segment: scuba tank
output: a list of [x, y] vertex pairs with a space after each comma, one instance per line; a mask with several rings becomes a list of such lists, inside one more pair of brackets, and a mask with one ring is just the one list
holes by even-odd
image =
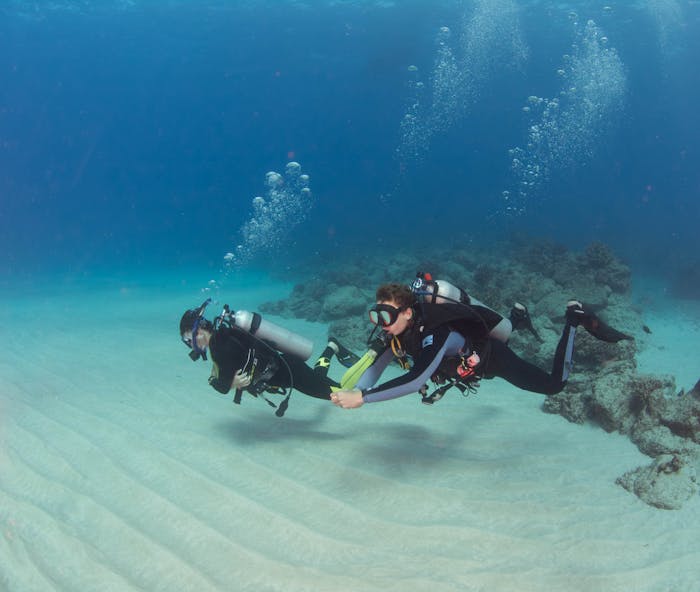
[[421, 298], [423, 302], [442, 304], [446, 302], [466, 304], [471, 304], [472, 302], [468, 294], [462, 289], [444, 280], [433, 280], [431, 274], [427, 273], [419, 273], [411, 286], [414, 293]]
[[495, 316], [491, 321], [492, 325], [488, 333], [488, 336], [506, 344], [512, 332], [512, 323], [495, 310], [469, 295], [466, 291], [444, 280], [433, 280], [430, 273], [419, 272], [411, 285], [411, 291], [417, 296], [419, 303], [434, 303], [438, 304], [451, 303], [465, 305], [473, 311], [479, 313], [479, 310], [483, 313], [490, 312], [486, 316], [491, 317]]
[[256, 337], [267, 342], [275, 349], [307, 360], [312, 355], [313, 343], [309, 340], [301, 336], [262, 318], [260, 314], [242, 310], [228, 313], [230, 322], [234, 325]]

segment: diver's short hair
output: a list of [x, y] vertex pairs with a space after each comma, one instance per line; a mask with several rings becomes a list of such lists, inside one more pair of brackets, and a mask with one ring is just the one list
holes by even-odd
[[408, 286], [396, 283], [390, 283], [379, 286], [376, 292], [376, 301], [380, 302], [385, 301], [392, 301], [396, 303], [401, 307], [411, 307], [415, 304], [416, 300], [415, 296]]
[[200, 317], [200, 311], [193, 309], [188, 310], [182, 315], [179, 326], [180, 332], [180, 336], [192, 330], [197, 319], [200, 319], [199, 327], [209, 331], [213, 330], [213, 324], [203, 317]]

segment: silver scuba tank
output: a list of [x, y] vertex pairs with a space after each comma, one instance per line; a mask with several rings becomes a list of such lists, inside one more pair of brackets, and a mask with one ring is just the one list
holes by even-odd
[[299, 335], [262, 318], [260, 314], [243, 310], [239, 310], [232, 314], [232, 320], [236, 326], [267, 342], [277, 350], [299, 357], [306, 361], [311, 355], [313, 347], [313, 343], [309, 340]]
[[428, 302], [441, 304], [446, 302], [457, 303], [470, 304], [470, 299], [466, 292], [455, 286], [449, 282], [442, 280], [434, 280], [426, 283], [424, 288], [427, 297], [426, 300]]
[[512, 325], [509, 319], [505, 318], [496, 311], [478, 300], [470, 296], [462, 289], [444, 280], [435, 280], [427, 283], [424, 288], [428, 295], [426, 301], [440, 304], [448, 302], [456, 302], [472, 306], [482, 307], [491, 311], [499, 315], [501, 319], [490, 331], [489, 336], [506, 344], [512, 332]]

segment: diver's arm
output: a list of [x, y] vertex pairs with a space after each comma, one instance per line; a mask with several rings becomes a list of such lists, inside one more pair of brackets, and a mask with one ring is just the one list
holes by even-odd
[[416, 392], [425, 384], [436, 371], [444, 356], [455, 354], [465, 343], [464, 337], [458, 333], [451, 331], [446, 327], [438, 327], [437, 329], [423, 338], [424, 347], [417, 357], [414, 365], [409, 372], [404, 375], [376, 387], [363, 390], [362, 403], [370, 403], [388, 400]]
[[361, 390], [373, 386], [379, 379], [384, 371], [392, 361], [394, 357], [394, 355], [391, 349], [387, 348], [374, 362], [372, 365], [367, 368], [358, 380], [354, 388]]
[[216, 333], [210, 342], [210, 351], [212, 362], [212, 370], [209, 379], [209, 384], [221, 394], [228, 394], [232, 387], [236, 388], [233, 383], [236, 376], [236, 369], [229, 361], [235, 359], [236, 353], [236, 349], [230, 341]]
[[439, 327], [433, 333], [426, 335], [423, 339], [423, 348], [416, 358], [413, 368], [406, 374], [396, 379], [387, 382], [375, 388], [362, 391], [358, 389], [339, 391], [331, 395], [331, 401], [337, 406], [348, 409], [357, 408], [366, 403], [377, 402], [399, 397], [419, 390], [435, 372], [444, 357], [456, 354], [465, 345], [465, 338], [458, 333], [450, 331], [448, 327]]
[[251, 374], [240, 369], [235, 374], [231, 386], [231, 388], [238, 390], [243, 390], [251, 384], [252, 378]]
[[228, 394], [231, 388], [231, 382], [226, 382], [222, 380], [213, 373], [208, 380], [209, 384], [218, 392], [222, 394]]
[[233, 379], [227, 383], [226, 379], [216, 375], [216, 365], [214, 365], [209, 380], [209, 384], [219, 392], [222, 394], [227, 394], [231, 389], [238, 390], [245, 390], [251, 384], [252, 378], [251, 374], [245, 372], [241, 369], [235, 372]]

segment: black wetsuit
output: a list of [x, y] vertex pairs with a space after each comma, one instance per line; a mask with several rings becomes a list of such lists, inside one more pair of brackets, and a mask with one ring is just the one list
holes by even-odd
[[[567, 323], [556, 350], [551, 374], [520, 358], [503, 342], [488, 336], [488, 325], [482, 323], [469, 311], [461, 311], [462, 319], [454, 318], [444, 321], [446, 313], [440, 309], [424, 307], [423, 314], [416, 308], [415, 324], [399, 337], [401, 347], [413, 359], [413, 365], [406, 374], [377, 386], [372, 387], [395, 356], [391, 348], [387, 348], [361, 377], [356, 386], [363, 391], [363, 401], [367, 403], [382, 401], [416, 392], [441, 370], [444, 374], [450, 365], [456, 370], [460, 357], [476, 352], [482, 361], [474, 368], [476, 377], [490, 378], [499, 377], [522, 389], [548, 395], [560, 392], [565, 386], [569, 371], [576, 328]], [[450, 305], [436, 304], [431, 307], [444, 307]], [[438, 317], [436, 322], [431, 316]]]
[[209, 348], [213, 365], [212, 374], [209, 380], [210, 385], [223, 395], [230, 391], [235, 374], [240, 370], [250, 374], [252, 378], [250, 386], [244, 389], [256, 394], [273, 387], [291, 388], [315, 398], [330, 399], [331, 387], [339, 387], [337, 383], [326, 376], [327, 367], [310, 368], [300, 357], [289, 354], [277, 352], [248, 333], [240, 329], [222, 326], [214, 332], [209, 343]]

